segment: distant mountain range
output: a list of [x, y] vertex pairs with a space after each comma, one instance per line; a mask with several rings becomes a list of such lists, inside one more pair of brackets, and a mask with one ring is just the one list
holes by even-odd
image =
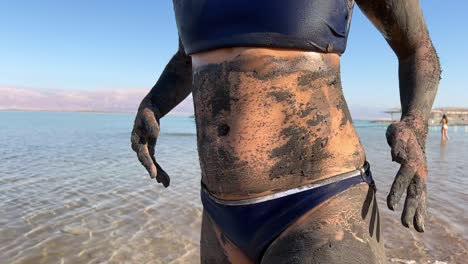
[[[108, 112], [136, 112], [138, 106], [143, 97], [148, 93], [149, 89], [112, 89], [90, 90], [41, 89], [4, 86], [0, 86], [0, 110], [18, 110], [41, 111], [85, 111]], [[379, 119], [390, 118], [390, 115], [383, 112], [386, 108], [380, 107], [350, 105], [351, 113], [354, 119]], [[170, 112], [171, 114], [184, 115], [192, 115], [194, 111], [191, 95]]]
[[[143, 97], [148, 93], [149, 89], [113, 89], [91, 90], [70, 90], [48, 89], [41, 89], [14, 87], [5, 87], [0, 87], [0, 110], [19, 110], [42, 111], [87, 111], [110, 112], [136, 112], [139, 104]], [[193, 114], [193, 106], [191, 96], [176, 107], [171, 113], [175, 114], [188, 115]]]

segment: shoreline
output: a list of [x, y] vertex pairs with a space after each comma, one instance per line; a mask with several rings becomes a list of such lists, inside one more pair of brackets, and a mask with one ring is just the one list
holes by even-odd
[[[66, 110], [42, 109], [0, 109], [0, 112], [28, 112], [59, 113], [84, 113], [107, 114], [136, 114], [136, 111], [117, 111], [95, 110], [91, 109], [87, 110], [86, 109]], [[397, 122], [399, 120], [392, 120], [384, 118], [375, 119], [371, 118], [356, 118], [353, 120], [360, 121], [367, 121], [372, 123], [384, 125], [388, 125], [393, 122]], [[187, 117], [194, 118], [193, 113], [169, 113], [168, 116], [172, 116]], [[468, 120], [464, 123], [453, 122], [449, 125], [454, 126], [468, 126]], [[440, 126], [440, 124], [433, 122], [429, 122], [429, 127], [433, 127]]]
[[[115, 111], [108, 110], [110, 111], [102, 110], [64, 110], [44, 109], [0, 109], [0, 112], [33, 112], [54, 113], [92, 113], [113, 114], [135, 114], [138, 112], [136, 111]], [[185, 116], [189, 117], [193, 115], [194, 114], [188, 113], [173, 113], [167, 115], [176, 116]]]
[[59, 112], [66, 113], [106, 113], [125, 114], [136, 113], [136, 111], [133, 112], [129, 111], [116, 111], [96, 110], [91, 110], [93, 109], [87, 110], [83, 109], [71, 110], [64, 110], [44, 109], [0, 109], [0, 112], [42, 112], [61, 113]]

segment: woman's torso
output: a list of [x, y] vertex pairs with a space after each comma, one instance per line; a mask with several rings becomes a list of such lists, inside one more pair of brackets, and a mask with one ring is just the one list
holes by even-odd
[[448, 127], [448, 123], [446, 119], [444, 117], [441, 121], [442, 127], [442, 129], [447, 129]]
[[202, 181], [210, 192], [219, 198], [230, 199], [239, 199], [259, 196], [296, 187], [361, 167], [365, 160], [365, 154], [355, 130], [343, 95], [340, 78], [340, 61], [338, 55], [313, 52], [259, 48], [239, 48], [220, 49], [192, 55], [193, 72], [194, 76], [193, 94], [195, 109], [199, 154], [202, 173]]

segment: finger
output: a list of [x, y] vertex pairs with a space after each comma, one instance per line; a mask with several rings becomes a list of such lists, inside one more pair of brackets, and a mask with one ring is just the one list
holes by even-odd
[[167, 173], [163, 170], [157, 162], [154, 156], [155, 152], [155, 148], [156, 140], [154, 139], [148, 139], [148, 148], [151, 158], [153, 162], [156, 166], [156, 171], [157, 169], [156, 175], [156, 179], [158, 183], [162, 183], [164, 187], [168, 187], [170, 183], [170, 178]]
[[401, 220], [403, 225], [408, 228], [413, 223], [415, 216], [416, 210], [418, 207], [420, 198], [422, 194], [423, 188], [423, 181], [419, 176], [415, 175], [412, 180], [407, 190], [407, 194]]
[[147, 132], [147, 136], [150, 138], [156, 139], [159, 135], [159, 125], [156, 119], [155, 115], [153, 111], [147, 108], [143, 110], [143, 121]]
[[395, 209], [403, 194], [403, 193], [408, 187], [415, 173], [415, 169], [411, 166], [405, 163], [400, 168], [391, 187], [389, 195], [387, 197], [387, 205], [390, 210], [395, 210]]
[[157, 170], [156, 180], [161, 183], [162, 183], [165, 188], [166, 188], [169, 186], [170, 182], [170, 178], [168, 174], [161, 168], [159, 164], [155, 161], [156, 166]]
[[414, 228], [419, 232], [424, 232], [425, 230], [426, 207], [427, 206], [426, 195], [426, 186], [424, 182], [423, 186], [423, 190], [421, 196], [419, 200], [418, 207], [417, 207], [414, 219]]
[[134, 125], [131, 134], [131, 146], [133, 151], [138, 152], [139, 146], [139, 144], [143, 144], [144, 143], [144, 139], [145, 137], [143, 131], [143, 123], [138, 114], [137, 116], [134, 123]]
[[406, 148], [408, 144], [408, 140], [410, 139], [410, 135], [407, 130], [403, 130], [396, 125], [392, 123], [387, 129], [386, 134], [387, 142], [391, 148], [391, 152], [392, 160], [402, 164], [408, 160], [407, 150]]
[[387, 128], [386, 132], [386, 136], [387, 142], [391, 148], [394, 140], [394, 135], [396, 134], [396, 130], [397, 130], [395, 125], [394, 124], [390, 124]]
[[138, 134], [136, 129], [134, 128], [131, 133], [131, 147], [133, 151], [138, 152], [140, 141], [140, 135]]
[[143, 166], [145, 167], [149, 174], [151, 178], [155, 178], [157, 173], [157, 171], [152, 159], [149, 153], [146, 142], [140, 140], [140, 143], [138, 144], [137, 151], [137, 155], [138, 159]]
[[391, 148], [391, 151], [392, 161], [394, 161], [401, 164], [407, 161], [408, 160], [406, 148], [406, 141], [400, 140], [402, 139], [396, 139], [394, 143]]
[[156, 179], [158, 183], [162, 183], [164, 187], [168, 187], [170, 183], [170, 178], [167, 173], [163, 170], [157, 162], [154, 155], [155, 154], [155, 150], [156, 140], [154, 139], [148, 139], [148, 149], [153, 162], [156, 166], [156, 171], [157, 169], [156, 175]]
[[153, 159], [154, 163], [156, 163], [154, 159], [155, 151], [156, 139], [154, 138], [148, 138], [147, 141], [148, 150], [150, 155]]

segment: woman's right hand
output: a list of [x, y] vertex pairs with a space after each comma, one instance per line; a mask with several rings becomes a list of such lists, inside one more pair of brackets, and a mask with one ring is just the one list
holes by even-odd
[[131, 143], [132, 149], [136, 152], [138, 159], [148, 172], [151, 178], [156, 178], [158, 183], [162, 183], [164, 187], [168, 187], [170, 182], [170, 178], [166, 172], [158, 165], [154, 156], [156, 143], [160, 130], [159, 123], [160, 113], [156, 107], [146, 97], [141, 103], [136, 116], [131, 136]]

